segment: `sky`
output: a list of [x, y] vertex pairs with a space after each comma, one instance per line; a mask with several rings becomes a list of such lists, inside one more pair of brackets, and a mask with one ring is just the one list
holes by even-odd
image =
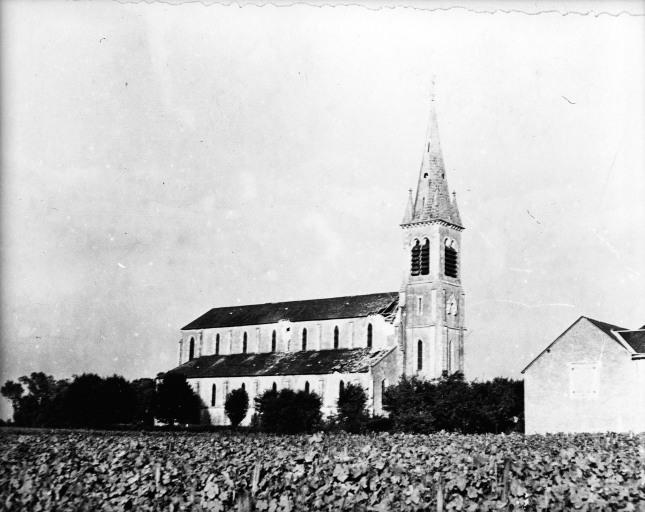
[[401, 223], [409, 188], [416, 186], [428, 116], [430, 83], [435, 76], [438, 123], [450, 189], [456, 191], [465, 231], [462, 235], [462, 281], [466, 294], [465, 376], [480, 380], [500, 375], [516, 378], [527, 363], [582, 314], [631, 329], [645, 324], [645, 71], [645, 17], [618, 13], [641, 5], [606, 3], [609, 14], [583, 15], [555, 11], [534, 15], [534, 3], [522, 3], [527, 12], [480, 13], [473, 9], [418, 9], [369, 3], [348, 7], [140, 3], [40, 1], [2, 4], [2, 271], [1, 382], [40, 370], [62, 379], [86, 372], [149, 378], [176, 365], [179, 328], [213, 307], [399, 290], [404, 273]]

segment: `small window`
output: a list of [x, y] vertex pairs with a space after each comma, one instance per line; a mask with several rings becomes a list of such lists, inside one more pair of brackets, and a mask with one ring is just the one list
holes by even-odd
[[211, 397], [211, 406], [215, 406], [216, 404], [216, 384], [212, 384]]
[[243, 353], [247, 353], [247, 334], [245, 331], [243, 335], [242, 351]]
[[447, 277], [457, 278], [458, 272], [458, 256], [456, 248], [454, 246], [454, 241], [446, 239], [445, 245], [444, 258], [444, 272]]
[[277, 386], [276, 382], [273, 382], [272, 387], [272, 391], [277, 392]]
[[383, 396], [384, 397], [387, 385], [387, 379], [383, 379], [381, 383], [381, 394], [383, 400]]
[[305, 387], [304, 389], [306, 394], [307, 392], [307, 395], [310, 391], [310, 385], [308, 381], [306, 381], [305, 383]]
[[219, 355], [220, 351], [220, 335], [218, 332], [216, 335], [215, 350], [215, 354], [218, 355]]
[[271, 348], [271, 352], [275, 352], [276, 350], [276, 332], [274, 329], [272, 333]]
[[345, 385], [343, 380], [340, 380], [339, 387], [339, 396], [343, 394], [345, 389]]
[[417, 314], [420, 315], [422, 314], [423, 308], [423, 299], [422, 297], [418, 297], [417, 300]]
[[245, 383], [242, 383], [241, 385], [241, 389], [243, 390], [247, 389], [245, 387]]
[[419, 241], [415, 239], [415, 243], [411, 250], [411, 275], [416, 276], [420, 275], [420, 266], [421, 260], [420, 262], [421, 247]]
[[338, 326], [335, 326], [334, 331], [334, 349], [338, 349], [339, 347], [339, 330]]
[[307, 329], [305, 328], [303, 328], [302, 333], [302, 350], [305, 351], [307, 350]]
[[189, 361], [193, 359], [194, 359], [195, 341], [193, 337], [190, 338], [189, 347], [189, 358], [188, 356]]
[[417, 363], [417, 370], [420, 371], [423, 369], [423, 344], [422, 340], [418, 340], [418, 344]]
[[373, 332], [372, 325], [370, 322], [367, 327], [367, 348], [372, 348], [372, 342]]

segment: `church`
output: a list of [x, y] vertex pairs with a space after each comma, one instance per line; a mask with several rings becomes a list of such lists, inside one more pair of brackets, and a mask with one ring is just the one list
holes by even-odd
[[170, 371], [183, 374], [202, 400], [204, 421], [216, 425], [229, 424], [224, 409], [225, 398], [232, 389], [245, 388], [249, 397], [249, 411], [243, 423], [248, 424], [253, 414], [254, 398], [267, 390], [287, 388], [317, 393], [321, 397], [323, 416], [335, 413], [339, 392], [347, 383], [360, 384], [368, 395], [368, 410], [373, 414], [381, 414], [383, 390], [404, 375], [428, 379], [438, 378], [444, 372], [464, 371], [464, 292], [460, 280], [461, 233], [463, 229], [454, 193], [450, 195], [440, 143], [433, 95], [416, 192], [410, 191], [402, 224], [405, 276], [400, 290], [362, 295], [213, 308], [181, 328], [178, 366]]

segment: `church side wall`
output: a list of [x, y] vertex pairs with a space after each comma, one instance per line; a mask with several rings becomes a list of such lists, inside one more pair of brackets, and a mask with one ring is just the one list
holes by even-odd
[[399, 358], [400, 354], [398, 350], [394, 350], [371, 368], [371, 373], [372, 381], [371, 388], [372, 392], [368, 397], [368, 410], [374, 415], [382, 415], [386, 414], [382, 407], [383, 401], [383, 392], [386, 387], [397, 384], [400, 377], [399, 365], [400, 363]]
[[525, 417], [526, 433], [631, 431], [640, 432], [645, 431], [645, 396], [642, 392], [644, 361], [632, 360], [629, 351], [583, 318], [525, 371]]
[[367, 346], [367, 336], [368, 324], [372, 324], [372, 350], [380, 350], [391, 346], [394, 327], [380, 315], [371, 315], [366, 317], [300, 322], [281, 321], [271, 324], [241, 326], [213, 329], [182, 331], [182, 340], [180, 344], [180, 364], [189, 360], [190, 338], [194, 339], [194, 357], [215, 354], [217, 334], [219, 337], [219, 354], [224, 355], [243, 352], [244, 332], [247, 336], [247, 353], [271, 352], [273, 332], [276, 331], [276, 352], [293, 352], [302, 350], [303, 330], [306, 329], [307, 350], [325, 350], [334, 348], [334, 328], [338, 326], [339, 338], [339, 348], [362, 348]]
[[[304, 390], [308, 381], [310, 391], [319, 395], [322, 399], [321, 410], [325, 418], [337, 412], [337, 402], [341, 381], [345, 384], [352, 383], [362, 385], [368, 395], [372, 393], [372, 377], [368, 372], [364, 373], [304, 375], [259, 376], [216, 378], [206, 378], [188, 379], [189, 384], [202, 400], [204, 422], [214, 425], [230, 425], [225, 413], [224, 408], [226, 394], [243, 386], [249, 396], [249, 410], [241, 425], [249, 425], [254, 412], [254, 399], [266, 391], [272, 389], [274, 382], [278, 391], [287, 388], [295, 391]], [[212, 400], [213, 385], [215, 385], [215, 406]]]

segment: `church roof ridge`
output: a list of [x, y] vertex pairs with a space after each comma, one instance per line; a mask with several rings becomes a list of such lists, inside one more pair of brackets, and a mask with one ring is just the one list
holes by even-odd
[[398, 303], [399, 291], [358, 295], [278, 302], [218, 307], [211, 309], [185, 326], [180, 330], [190, 330], [276, 323], [281, 320], [286, 320], [294, 322], [316, 320], [337, 319], [368, 316], [372, 314], [379, 314], [387, 316]]

